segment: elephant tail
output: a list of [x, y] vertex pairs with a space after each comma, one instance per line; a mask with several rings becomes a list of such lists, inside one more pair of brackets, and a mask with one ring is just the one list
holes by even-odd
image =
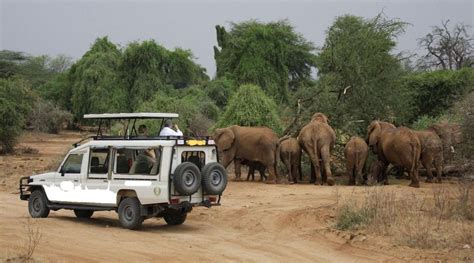
[[317, 143], [318, 139], [314, 137], [313, 138], [313, 145], [315, 158], [316, 164], [315, 163], [316, 167], [314, 168], [318, 168], [319, 166], [319, 160], [318, 147]]

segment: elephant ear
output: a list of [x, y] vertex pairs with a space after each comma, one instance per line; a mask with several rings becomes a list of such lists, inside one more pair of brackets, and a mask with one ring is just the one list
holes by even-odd
[[225, 128], [221, 129], [217, 129], [213, 137], [218, 147], [221, 148], [220, 150], [224, 151], [232, 147], [235, 138], [234, 134], [232, 130], [228, 128]]
[[374, 121], [369, 125], [368, 129], [367, 140], [369, 146], [375, 146], [379, 140], [380, 139], [381, 127], [379, 122], [378, 121]]

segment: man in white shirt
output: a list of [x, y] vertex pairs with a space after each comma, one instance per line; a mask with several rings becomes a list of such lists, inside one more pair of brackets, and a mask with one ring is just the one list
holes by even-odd
[[[183, 136], [182, 130], [181, 132], [176, 124], [173, 125], [172, 121], [169, 118], [167, 121], [166, 119], [164, 126], [160, 132], [159, 136], [177, 136], [175, 137]], [[174, 127], [176, 130], [176, 131], [173, 129]]]

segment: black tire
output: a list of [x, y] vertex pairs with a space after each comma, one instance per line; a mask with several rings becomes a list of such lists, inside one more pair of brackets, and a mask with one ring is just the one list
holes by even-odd
[[164, 215], [164, 219], [168, 225], [180, 225], [184, 223], [186, 219], [187, 215], [187, 212], [175, 212], [171, 213], [168, 213]]
[[50, 211], [50, 210], [47, 205], [48, 201], [46, 196], [42, 190], [35, 190], [31, 195], [29, 198], [28, 203], [28, 209], [30, 214], [32, 218], [45, 218], [49, 215]]
[[202, 183], [204, 192], [208, 194], [214, 195], [218, 195], [222, 194], [226, 187], [228, 181], [226, 169], [222, 165], [218, 163], [210, 163], [205, 165], [202, 171]]
[[118, 211], [119, 219], [121, 226], [127, 229], [135, 229], [140, 228], [145, 218], [140, 214], [140, 204], [139, 200], [135, 197], [129, 197], [122, 200], [119, 205]]
[[188, 162], [183, 162], [176, 167], [173, 177], [173, 183], [176, 191], [183, 195], [192, 195], [198, 191], [201, 184], [201, 174], [199, 168], [195, 164]]
[[89, 218], [93, 215], [94, 211], [92, 210], [86, 210], [78, 209], [74, 209], [74, 215], [75, 213], [76, 217], [81, 218]]

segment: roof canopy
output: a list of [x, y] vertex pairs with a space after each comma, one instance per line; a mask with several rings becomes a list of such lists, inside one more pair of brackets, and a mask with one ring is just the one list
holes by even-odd
[[148, 113], [142, 112], [144, 113], [115, 113], [93, 114], [85, 114], [84, 117], [86, 119], [155, 119], [174, 118], [178, 118], [180, 114], [174, 113]]

